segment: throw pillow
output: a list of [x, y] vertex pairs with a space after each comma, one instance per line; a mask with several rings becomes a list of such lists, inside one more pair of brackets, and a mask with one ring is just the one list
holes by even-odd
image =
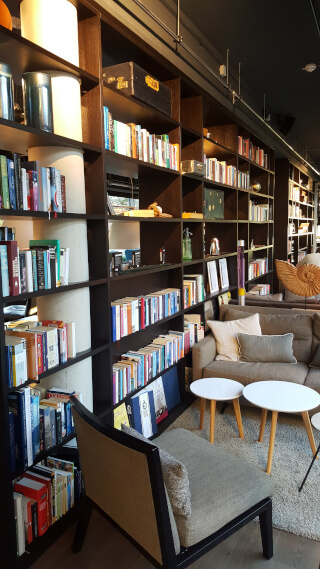
[[240, 353], [239, 358], [239, 362], [274, 362], [297, 363], [296, 359], [293, 355], [293, 334], [289, 333], [282, 335], [259, 335], [257, 336], [240, 333], [238, 333], [237, 337], [239, 345], [239, 349]]
[[215, 321], [208, 321], [208, 324], [215, 338], [216, 342], [217, 353], [216, 360], [229, 361], [237, 361], [239, 356], [239, 347], [237, 339], [237, 334], [242, 332], [243, 333], [255, 335], [261, 335], [261, 330], [259, 320], [259, 314], [256, 313], [251, 316], [247, 316], [238, 320], [226, 321], [223, 322], [214, 320]]
[[[167, 452], [163, 450], [159, 446], [159, 452], [161, 465], [165, 486], [169, 496], [173, 512], [175, 515], [179, 515], [188, 518], [191, 514], [191, 495], [189, 485], [188, 473], [186, 468], [182, 463]], [[131, 427], [122, 424], [121, 429], [122, 431], [143, 441], [157, 446], [154, 441], [151, 442], [140, 433]]]
[[316, 368], [320, 368], [320, 344], [319, 344], [314, 356], [311, 363], [310, 362], [309, 367]]

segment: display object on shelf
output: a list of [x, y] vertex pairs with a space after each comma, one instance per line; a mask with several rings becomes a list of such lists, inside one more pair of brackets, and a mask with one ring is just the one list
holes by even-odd
[[13, 84], [13, 78], [11, 69], [9, 65], [5, 63], [0, 63], [0, 81], [1, 85], [0, 94], [0, 117], [9, 120], [14, 121], [14, 107]]
[[229, 287], [229, 277], [227, 264], [227, 260], [226, 258], [222, 258], [220, 260], [219, 258], [219, 263], [220, 283], [220, 287], [223, 289]]
[[204, 214], [205, 218], [210, 219], [224, 219], [224, 192], [220, 190], [212, 190], [204, 187]]
[[191, 261], [192, 259], [192, 245], [191, 238], [192, 234], [189, 229], [190, 228], [186, 227], [183, 232], [183, 240], [182, 244], [183, 250], [183, 260], [186, 261]]
[[171, 89], [155, 78], [135, 63], [131, 61], [103, 68], [102, 71], [105, 83], [111, 88], [120, 91], [126, 95], [131, 96], [143, 102], [168, 115], [171, 116], [172, 96]]
[[48, 74], [39, 72], [25, 72], [22, 77], [22, 86], [25, 124], [48, 132], [53, 132], [52, 92], [51, 79]]
[[188, 173], [203, 177], [206, 175], [206, 167], [205, 163], [199, 162], [195, 160], [184, 160], [182, 161], [181, 162], [181, 173], [184, 174]]

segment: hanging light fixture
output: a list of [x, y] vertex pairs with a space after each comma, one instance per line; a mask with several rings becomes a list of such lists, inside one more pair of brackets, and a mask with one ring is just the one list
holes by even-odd
[[310, 73], [314, 71], [315, 71], [316, 68], [320, 66], [314, 63], [308, 63], [310, 64], [306, 64], [302, 69]]

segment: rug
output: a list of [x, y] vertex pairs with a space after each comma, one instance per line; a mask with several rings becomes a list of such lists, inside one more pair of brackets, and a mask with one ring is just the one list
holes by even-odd
[[[301, 492], [298, 491], [312, 459], [312, 453], [302, 417], [293, 415], [279, 414], [276, 433], [271, 477], [275, 485], [275, 494], [273, 498], [273, 523], [274, 527], [302, 536], [320, 541], [320, 459], [315, 461], [307, 480]], [[241, 410], [244, 433], [244, 439], [240, 439], [232, 404], [229, 404], [223, 415], [217, 407], [215, 426], [214, 444], [228, 451], [265, 471], [267, 466], [271, 419], [271, 412], [268, 412], [263, 441], [258, 443], [261, 410], [251, 407], [241, 406]], [[209, 440], [210, 405], [207, 401], [203, 432], [199, 430], [200, 404], [197, 399], [167, 430], [183, 427]], [[316, 445], [320, 443], [320, 433], [313, 428]]]

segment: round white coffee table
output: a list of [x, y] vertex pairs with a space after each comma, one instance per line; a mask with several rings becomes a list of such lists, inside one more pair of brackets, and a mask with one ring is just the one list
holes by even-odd
[[316, 447], [311, 427], [309, 415], [308, 411], [320, 405], [320, 395], [314, 390], [308, 387], [294, 383], [282, 381], [259, 381], [246, 386], [243, 391], [243, 395], [248, 401], [257, 406], [262, 408], [259, 442], [262, 442], [267, 414], [268, 410], [272, 411], [271, 429], [267, 469], [267, 474], [271, 473], [272, 462], [276, 429], [278, 414], [279, 412], [296, 413], [301, 413], [308, 436], [313, 455], [316, 454]]
[[190, 389], [193, 394], [201, 398], [200, 419], [200, 430], [204, 429], [203, 428], [204, 417], [206, 401], [207, 399], [211, 401], [210, 435], [210, 442], [214, 443], [215, 413], [217, 401], [225, 401], [232, 400], [238, 427], [240, 439], [244, 437], [241, 416], [239, 401], [239, 397], [242, 395], [243, 385], [240, 383], [229, 379], [212, 377], [214, 378], [205, 378], [191, 382]]

